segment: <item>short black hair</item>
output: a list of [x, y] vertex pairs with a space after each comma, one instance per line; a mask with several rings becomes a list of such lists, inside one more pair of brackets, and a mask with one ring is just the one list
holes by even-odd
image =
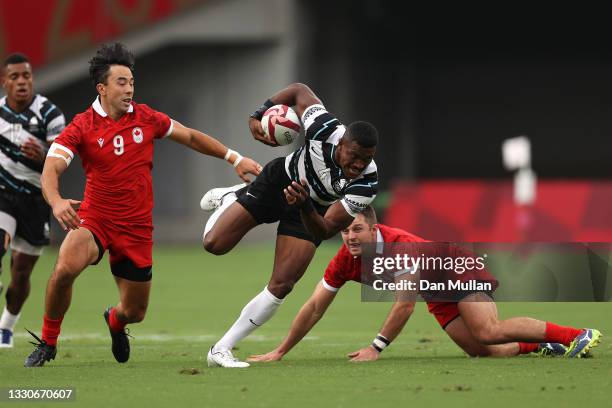
[[371, 226], [377, 224], [377, 218], [376, 213], [373, 207], [369, 205], [360, 213], [364, 216], [364, 217], [367, 223]]
[[31, 63], [30, 62], [27, 56], [21, 53], [12, 53], [5, 58], [3, 65], [3, 67], [6, 67], [10, 64]]
[[131, 51], [129, 51], [123, 43], [103, 44], [97, 51], [95, 56], [89, 61], [89, 75], [95, 87], [99, 83], [107, 84], [106, 83], [109, 73], [110, 65], [121, 65], [127, 67], [134, 73], [135, 58]]
[[346, 134], [348, 141], [354, 141], [362, 147], [367, 148], [375, 147], [378, 143], [378, 131], [371, 123], [362, 121], [357, 121], [350, 124], [347, 129]]

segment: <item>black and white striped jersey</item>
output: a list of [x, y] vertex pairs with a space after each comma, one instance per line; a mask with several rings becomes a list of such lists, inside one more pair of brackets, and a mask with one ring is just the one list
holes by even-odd
[[320, 104], [310, 105], [303, 113], [302, 118], [306, 138], [305, 145], [285, 158], [285, 167], [288, 175], [294, 181], [307, 180], [310, 188], [310, 197], [318, 203], [324, 206], [328, 206], [339, 200], [348, 213], [355, 216], [375, 199], [378, 184], [376, 164], [373, 160], [357, 179], [346, 179], [340, 167], [336, 164], [334, 156], [338, 143], [346, 131], [346, 127]]
[[0, 98], [0, 189], [9, 191], [29, 194], [40, 193], [40, 178], [43, 166], [25, 157], [20, 150], [22, 144], [28, 139], [32, 139], [41, 145], [46, 152], [51, 142], [61, 133], [65, 126], [65, 119], [62, 112], [44, 96], [36, 94], [28, 108], [20, 113], [15, 112], [7, 105], [6, 97]]

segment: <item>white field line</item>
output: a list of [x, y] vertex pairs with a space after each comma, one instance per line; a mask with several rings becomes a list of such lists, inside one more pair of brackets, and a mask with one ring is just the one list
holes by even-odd
[[[134, 339], [136, 341], [167, 342], [177, 341], [196, 342], [209, 342], [219, 339], [221, 335], [212, 334], [196, 335], [181, 335], [159, 334], [141, 334], [133, 333]], [[108, 333], [84, 333], [72, 334], [69, 333], [60, 335], [60, 341], [71, 340], [77, 341], [82, 340], [106, 340], [110, 337]], [[258, 335], [252, 335], [244, 339], [247, 341], [258, 342], [271, 341], [275, 341], [282, 340], [282, 337]], [[18, 332], [13, 335], [17, 339], [33, 339], [28, 333], [22, 333]], [[306, 336], [303, 340], [319, 340], [318, 336]]]

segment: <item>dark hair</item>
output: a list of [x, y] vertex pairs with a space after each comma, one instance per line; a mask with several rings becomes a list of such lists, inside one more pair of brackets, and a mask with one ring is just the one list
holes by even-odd
[[106, 83], [109, 73], [110, 65], [121, 65], [129, 68], [132, 72], [134, 71], [135, 59], [133, 54], [121, 43], [114, 43], [112, 44], [104, 44], [97, 50], [96, 54], [89, 62], [89, 75], [95, 87], [99, 83], [107, 84]]
[[5, 58], [3, 65], [3, 67], [6, 67], [10, 64], [31, 63], [30, 62], [27, 56], [21, 53], [12, 53]]
[[375, 127], [371, 124], [367, 122], [361, 121], [357, 121], [350, 124], [347, 129], [346, 135], [348, 141], [354, 141], [362, 147], [367, 148], [375, 147], [378, 143], [378, 132]]
[[371, 226], [378, 223], [377, 222], [377, 218], [376, 213], [373, 207], [368, 205], [361, 213], [364, 217], [367, 223]]

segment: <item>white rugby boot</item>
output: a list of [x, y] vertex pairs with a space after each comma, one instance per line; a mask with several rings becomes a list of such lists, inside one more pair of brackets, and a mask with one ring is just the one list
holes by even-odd
[[234, 357], [230, 350], [225, 350], [213, 351], [214, 345], [208, 352], [207, 359], [208, 367], [238, 368], [246, 368], [250, 366], [250, 363], [243, 362], [238, 359]]
[[233, 193], [246, 186], [246, 183], [242, 183], [230, 187], [214, 188], [206, 192], [202, 198], [200, 202], [200, 206], [202, 210], [207, 211], [212, 211], [218, 208], [222, 205], [224, 197], [231, 193]]

